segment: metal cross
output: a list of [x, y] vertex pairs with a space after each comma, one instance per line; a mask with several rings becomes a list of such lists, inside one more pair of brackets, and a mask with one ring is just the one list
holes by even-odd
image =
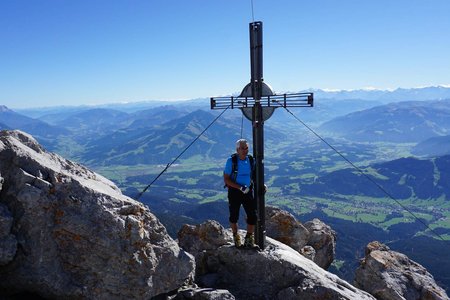
[[246, 118], [252, 121], [253, 135], [253, 147], [255, 162], [255, 171], [254, 194], [257, 204], [258, 217], [255, 235], [257, 245], [263, 250], [265, 247], [265, 204], [264, 181], [264, 123], [274, 112], [277, 107], [313, 107], [313, 93], [299, 93], [275, 95], [270, 86], [263, 82], [262, 22], [258, 21], [249, 24], [250, 42], [251, 80], [244, 88], [238, 97], [213, 97], [210, 99], [211, 109], [218, 109], [237, 108], [241, 109]]

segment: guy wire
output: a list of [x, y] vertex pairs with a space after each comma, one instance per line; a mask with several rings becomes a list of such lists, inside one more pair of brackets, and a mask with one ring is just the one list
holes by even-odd
[[139, 193], [135, 199], [135, 200], [139, 200], [140, 197], [146, 192], [148, 188], [150, 188], [153, 183], [157, 181], [164, 172], [182, 156], [209, 128], [225, 113], [231, 105], [232, 104], [230, 104], [200, 133], [180, 154], [171, 162], [167, 164], [165, 168], [156, 176], [153, 181], [149, 184]]

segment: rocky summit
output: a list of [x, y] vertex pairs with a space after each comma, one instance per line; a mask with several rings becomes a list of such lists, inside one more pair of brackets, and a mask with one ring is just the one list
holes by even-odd
[[147, 299], [178, 288], [193, 277], [195, 265], [193, 257], [181, 249], [167, 233], [165, 228], [153, 214], [142, 204], [123, 195], [112, 182], [82, 166], [46, 151], [29, 135], [19, 131], [0, 131], [0, 296], [32, 295], [53, 299]]
[[356, 270], [355, 285], [362, 289], [366, 290], [379, 299], [384, 300], [412, 299], [419, 300], [448, 300], [449, 298], [443, 289], [437, 285], [433, 277], [424, 267], [410, 259], [403, 254], [391, 250], [385, 245], [375, 241], [368, 244], [365, 251], [365, 256], [362, 260], [359, 268]]
[[318, 219], [301, 224], [289, 213], [273, 207], [267, 207], [267, 246], [261, 250], [243, 250], [233, 246], [231, 232], [215, 221], [211, 220], [198, 225], [184, 225], [178, 233], [178, 243], [169, 236], [165, 228], [146, 206], [123, 195], [112, 182], [80, 165], [45, 150], [29, 135], [20, 131], [0, 131], [0, 299], [17, 299], [24, 296], [45, 299], [174, 299], [178, 300], [207, 299], [340, 299], [362, 300], [367, 299], [448, 299], [444, 290], [437, 286], [432, 277], [425, 269], [402, 254], [391, 251], [385, 246], [377, 242], [370, 243], [356, 275], [355, 286], [326, 271], [334, 258], [336, 235], [332, 229]]
[[293, 249], [271, 238], [267, 237], [267, 247], [261, 251], [239, 249], [233, 246], [231, 232], [223, 228], [218, 222], [211, 220], [197, 226], [185, 225], [180, 231], [178, 235], [180, 245], [196, 257], [196, 281], [198, 285], [219, 289], [227, 289], [238, 299], [356, 299], [376, 299], [369, 294], [356, 288], [350, 284], [325, 270]]

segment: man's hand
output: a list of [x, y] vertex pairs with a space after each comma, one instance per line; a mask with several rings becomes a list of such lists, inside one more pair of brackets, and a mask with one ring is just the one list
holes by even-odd
[[245, 185], [240, 187], [240, 191], [244, 194], [247, 194], [250, 190], [250, 188]]
[[264, 193], [266, 193], [268, 189], [266, 184], [264, 184]]

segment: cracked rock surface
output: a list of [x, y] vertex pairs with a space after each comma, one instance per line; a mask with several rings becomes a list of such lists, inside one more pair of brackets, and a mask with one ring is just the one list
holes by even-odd
[[263, 251], [238, 249], [232, 245], [232, 238], [231, 231], [225, 229], [216, 221], [209, 220], [196, 226], [185, 224], [178, 234], [178, 239], [181, 246], [196, 257], [196, 280], [199, 285], [205, 288], [226, 289], [238, 299], [353, 299], [376, 299], [369, 294], [358, 289], [335, 275], [328, 272], [290, 247], [271, 238], [267, 237], [267, 246]]
[[192, 278], [195, 266], [193, 257], [181, 249], [167, 233], [165, 228], [146, 206], [123, 195], [111, 181], [78, 164], [46, 151], [29, 135], [20, 131], [0, 131], [0, 294], [30, 293], [47, 298], [72, 299], [76, 298], [103, 299], [112, 298], [145, 299], [176, 289]]
[[449, 298], [443, 289], [437, 285], [433, 277], [424, 267], [410, 259], [404, 254], [390, 250], [387, 246], [381, 243], [375, 241], [368, 244], [365, 251], [365, 256], [356, 272], [355, 285], [382, 300], [406, 299], [429, 300], [448, 300]]

